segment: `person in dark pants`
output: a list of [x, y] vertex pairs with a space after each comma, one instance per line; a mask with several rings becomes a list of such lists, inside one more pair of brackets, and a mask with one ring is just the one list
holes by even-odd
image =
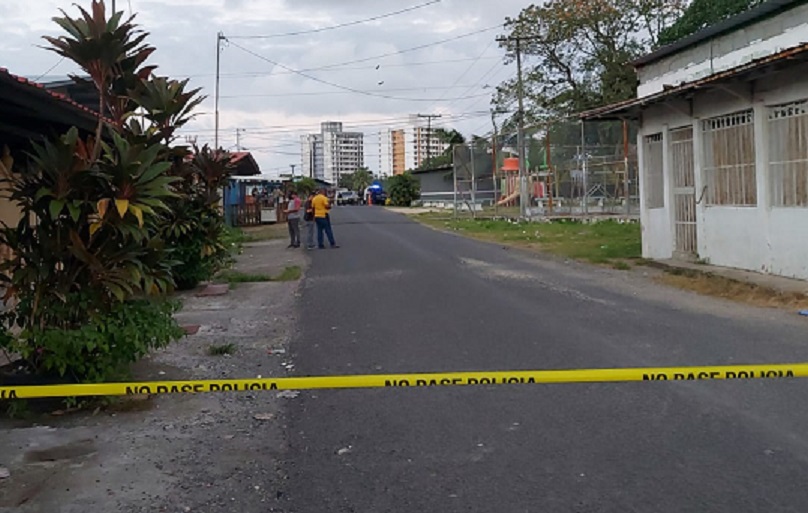
[[312, 202], [315, 193], [309, 192], [303, 206], [303, 217], [305, 230], [306, 246], [308, 250], [312, 250], [316, 248], [314, 244], [314, 237], [315, 223], [314, 212]]
[[312, 205], [314, 212], [314, 216], [317, 229], [317, 234], [318, 246], [321, 250], [325, 248], [324, 241], [324, 232], [327, 237], [331, 247], [334, 248], [339, 248], [335, 241], [329, 217], [329, 212], [331, 208], [331, 202], [327, 197], [324, 189], [321, 189], [312, 201]]
[[299, 248], [301, 243], [300, 238], [300, 222], [301, 200], [295, 192], [291, 192], [289, 196], [287, 207], [285, 210], [290, 238], [290, 243], [289, 248]]

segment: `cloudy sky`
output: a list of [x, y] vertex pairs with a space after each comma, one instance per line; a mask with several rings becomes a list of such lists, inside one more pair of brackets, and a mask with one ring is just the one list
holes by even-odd
[[[439, 113], [443, 116], [435, 125], [456, 128], [465, 134], [490, 131], [489, 101], [493, 86], [516, 73], [512, 66], [505, 66], [495, 39], [506, 16], [514, 16], [528, 3], [524, 0], [419, 0], [175, 0], [161, 2], [150, 0], [117, 0], [117, 8], [138, 13], [138, 21], [151, 35], [150, 41], [158, 50], [151, 60], [160, 66], [159, 73], [177, 78], [188, 77], [209, 96], [185, 134], [198, 136], [200, 142], [213, 142], [216, 32], [222, 31], [229, 40], [224, 45], [221, 64], [220, 144], [235, 149], [237, 128], [242, 146], [252, 151], [267, 175], [288, 172], [290, 164], [300, 165], [300, 134], [319, 130], [320, 121], [336, 120], [365, 133], [365, 162], [373, 171], [379, 168], [379, 132], [401, 125], [411, 113]], [[41, 35], [60, 33], [51, 19], [61, 8], [75, 14], [74, 2], [88, 7], [90, 0], [3, 0], [3, 23], [0, 27], [0, 65], [26, 77], [61, 76], [77, 71], [71, 62], [61, 62], [58, 56], [41, 48]], [[420, 8], [361, 24], [350, 23], [428, 4]], [[345, 28], [310, 32], [347, 23]]]

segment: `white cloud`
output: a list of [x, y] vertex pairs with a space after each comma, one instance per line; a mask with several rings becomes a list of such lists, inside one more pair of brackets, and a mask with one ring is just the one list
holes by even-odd
[[[390, 100], [346, 92], [282, 70], [231, 45], [222, 55], [221, 140], [234, 145], [236, 127], [250, 128], [243, 138], [244, 144], [271, 150], [255, 150], [260, 164], [268, 169], [286, 168], [300, 158], [285, 153], [300, 151], [296, 143], [304, 130], [317, 131], [319, 122], [330, 118], [361, 126], [368, 141], [378, 141], [378, 131], [390, 127], [393, 118], [402, 119], [415, 112], [444, 112], [443, 122], [466, 132], [489, 130], [488, 97], [451, 100], [463, 94], [473, 96], [491, 91], [482, 85], [496, 85], [513, 71], [496, 63], [502, 52], [490, 41], [499, 34], [496, 30], [426, 48], [340, 67], [308, 72], [314, 77], [359, 90], [410, 98], [441, 98], [433, 102]], [[203, 88], [208, 98], [200, 108], [201, 114], [184, 132], [197, 132], [201, 142], [212, 141], [216, 32], [232, 36], [274, 34], [325, 27], [399, 10], [426, 0], [382, 2], [375, 0], [216, 0], [130, 0], [144, 29], [151, 33], [149, 42], [158, 48], [152, 60], [160, 66], [159, 72], [173, 77], [190, 76], [194, 86]], [[395, 52], [464, 34], [502, 22], [506, 16], [516, 15], [525, 4], [522, 0], [444, 0], [434, 5], [380, 21], [307, 35], [268, 39], [233, 39], [235, 43], [294, 69], [313, 68]], [[42, 34], [57, 34], [60, 30], [51, 20], [62, 8], [75, 15], [74, 1], [88, 8], [90, 0], [2, 0], [4, 22], [0, 28], [0, 49], [3, 65], [19, 75], [38, 76], [60, 61], [57, 55], [42, 49]], [[72, 63], [62, 61], [50, 75], [63, 75], [77, 70]], [[366, 146], [368, 164], [379, 162], [372, 142]], [[477, 118], [451, 118], [447, 115], [483, 111]], [[128, 10], [129, 0], [117, 0], [118, 8]], [[446, 89], [465, 73], [455, 89]], [[459, 61], [415, 65], [432, 61]]]

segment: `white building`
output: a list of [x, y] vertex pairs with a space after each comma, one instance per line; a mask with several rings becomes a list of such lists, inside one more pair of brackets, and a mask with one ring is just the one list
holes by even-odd
[[340, 176], [352, 173], [364, 166], [364, 153], [363, 132], [344, 132], [342, 122], [322, 122], [320, 134], [309, 134], [301, 136], [301, 150], [303, 175], [323, 180], [333, 184], [337, 184]]
[[431, 126], [428, 120], [416, 115], [410, 115], [409, 123], [405, 126], [380, 132], [380, 174], [385, 175], [397, 175], [417, 168], [430, 158], [436, 157], [442, 154], [448, 147], [436, 133], [435, 127]]
[[308, 134], [301, 136], [302, 175], [316, 179], [324, 180], [324, 169], [323, 138], [321, 134]]
[[641, 212], [644, 257], [655, 259], [703, 259], [711, 264], [808, 279], [808, 43], [808, 4], [802, 0], [770, 0], [750, 10], [646, 56], [635, 63], [640, 83], [637, 99], [584, 113], [584, 119], [640, 119], [639, 137]]

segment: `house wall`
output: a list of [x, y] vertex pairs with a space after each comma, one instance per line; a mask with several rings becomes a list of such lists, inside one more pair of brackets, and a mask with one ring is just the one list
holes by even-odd
[[808, 5], [802, 5], [743, 29], [727, 34], [640, 68], [638, 74], [641, 83], [638, 89], [638, 97], [643, 97], [663, 91], [665, 86], [675, 86], [714, 74], [778, 52], [805, 42], [808, 31]]
[[[669, 130], [692, 124], [694, 129], [695, 179], [697, 200], [702, 199], [697, 206], [698, 238], [698, 257], [713, 264], [804, 279], [808, 277], [808, 207], [772, 207], [770, 188], [768, 132], [769, 107], [789, 102], [808, 99], [808, 65], [799, 65], [765, 77], [754, 83], [746, 83], [698, 94], [690, 101], [673, 101], [650, 108], [643, 113], [639, 142], [647, 135], [662, 133], [665, 146], [664, 156], [665, 207], [660, 209], [648, 209], [641, 189], [641, 204], [644, 257], [656, 259], [674, 258], [675, 243], [673, 200], [673, 178], [668, 159]], [[755, 111], [755, 153], [758, 205], [753, 207], [707, 206], [703, 200], [705, 183], [703, 168], [701, 120], [732, 113], [751, 108]], [[644, 169], [643, 147], [640, 143], [640, 169]]]

